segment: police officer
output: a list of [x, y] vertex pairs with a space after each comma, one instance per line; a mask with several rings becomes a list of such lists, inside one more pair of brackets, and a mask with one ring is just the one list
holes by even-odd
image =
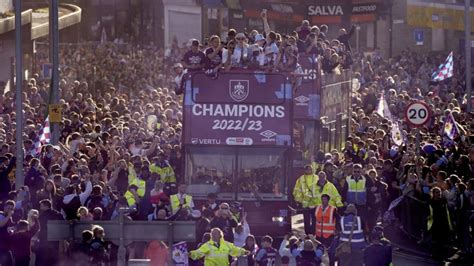
[[313, 169], [311, 165], [306, 165], [304, 174], [297, 179], [293, 192], [294, 200], [303, 207], [304, 227], [306, 234], [310, 234], [314, 233], [314, 211], [317, 204], [317, 186], [318, 176], [314, 174]]
[[223, 266], [229, 265], [229, 256], [236, 257], [250, 254], [250, 251], [235, 246], [231, 243], [224, 240], [223, 237], [223, 232], [218, 228], [213, 228], [211, 231], [211, 240], [210, 240], [202, 245], [196, 250], [194, 250], [189, 253], [189, 257], [194, 260], [197, 260], [204, 257], [204, 266], [212, 266], [216, 265]]
[[330, 199], [329, 204], [330, 205], [337, 208], [343, 207], [343, 205], [341, 197], [338, 190], [337, 189], [334, 184], [327, 179], [327, 175], [324, 171], [320, 171], [317, 176], [318, 178], [316, 184], [316, 190], [317, 194], [316, 205], [318, 206], [322, 204], [321, 200], [321, 196], [324, 194], [328, 195]]

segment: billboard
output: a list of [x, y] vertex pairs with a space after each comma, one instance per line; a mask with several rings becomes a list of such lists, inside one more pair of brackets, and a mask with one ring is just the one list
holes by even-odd
[[291, 85], [287, 80], [286, 76], [280, 74], [262, 73], [245, 73], [221, 73], [216, 77], [210, 77], [202, 73], [195, 73], [186, 83], [184, 102], [184, 143], [195, 145], [246, 146], [286, 146], [291, 145], [291, 116], [292, 90]]
[[380, 0], [356, 0], [330, 1], [326, 0], [324, 1], [316, 1], [310, 2], [310, 4], [306, 6], [306, 17], [309, 17], [313, 24], [320, 24], [324, 23], [339, 24], [343, 22], [345, 18], [354, 23], [372, 22], [376, 20], [376, 15], [380, 6]]
[[[442, 29], [449, 29], [463, 31], [464, 29], [464, 15], [465, 11], [464, 4], [450, 4], [430, 2], [416, 0], [408, 0], [407, 5], [407, 25], [415, 27], [422, 27]], [[473, 9], [471, 6], [471, 18], [474, 14]], [[471, 21], [472, 27], [474, 27], [474, 20]]]
[[302, 69], [304, 75], [301, 79], [301, 84], [295, 88], [293, 100], [293, 110], [295, 119], [319, 119], [320, 115], [320, 89], [319, 91], [320, 83], [319, 77], [317, 74], [318, 66], [317, 57], [313, 55], [307, 55], [299, 54], [299, 63]]

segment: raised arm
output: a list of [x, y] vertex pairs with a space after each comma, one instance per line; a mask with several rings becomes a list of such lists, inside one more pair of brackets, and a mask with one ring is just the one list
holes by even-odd
[[193, 260], [197, 260], [202, 258], [208, 254], [210, 253], [209, 247], [207, 243], [204, 243], [203, 245], [196, 250], [194, 250], [189, 253], [189, 257]]
[[86, 181], [86, 188], [84, 192], [80, 193], [79, 197], [82, 205], [84, 205], [86, 200], [90, 195], [92, 191], [92, 184], [90, 180], [90, 175], [88, 174], [85, 181]]
[[263, 21], [264, 27], [264, 31], [267, 36], [269, 34], [271, 30], [268, 22], [266, 9], [261, 12], [261, 16]]

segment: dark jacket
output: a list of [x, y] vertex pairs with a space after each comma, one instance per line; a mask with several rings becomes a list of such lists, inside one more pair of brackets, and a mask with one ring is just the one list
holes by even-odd
[[30, 245], [32, 237], [34, 236], [39, 229], [39, 225], [38, 221], [35, 221], [34, 225], [27, 231], [23, 232], [16, 232], [10, 236], [10, 244], [11, 250], [13, 253], [14, 258], [18, 261], [19, 260], [29, 259], [30, 255], [30, 253], [31, 245]]
[[233, 219], [231, 218], [215, 217], [211, 220], [210, 225], [210, 227], [213, 228], [217, 227], [223, 231], [225, 240], [232, 243], [234, 242], [233, 228], [237, 227], [237, 222]]
[[345, 34], [341, 35], [337, 38], [340, 42], [344, 44], [347, 50], [348, 51], [352, 52], [351, 48], [350, 43], [349, 41], [353, 34], [354, 34], [355, 30], [356, 27], [353, 24], [349, 32]]
[[8, 194], [11, 190], [11, 184], [8, 178], [8, 176], [12, 170], [15, 165], [16, 161], [16, 157], [13, 157], [10, 161], [6, 168], [0, 169], [0, 201], [6, 201], [8, 198]]
[[47, 229], [47, 224], [49, 220], [64, 220], [63, 216], [58, 211], [51, 209], [44, 211], [40, 213], [39, 218], [40, 229], [39, 233], [39, 237], [40, 242], [46, 242], [47, 240], [47, 233], [48, 227]]
[[24, 183], [30, 190], [31, 196], [34, 197], [32, 200], [36, 198], [36, 195], [37, 191], [41, 190], [44, 185], [45, 180], [43, 176], [37, 169], [32, 167], [29, 170], [26, 174]]
[[377, 243], [377, 244], [374, 243], [370, 245], [364, 250], [364, 262], [366, 266], [389, 266], [392, 261], [391, 246], [386, 246], [381, 243]]

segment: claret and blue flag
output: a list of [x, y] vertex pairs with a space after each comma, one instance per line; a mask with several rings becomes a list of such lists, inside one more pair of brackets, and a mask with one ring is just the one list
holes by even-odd
[[450, 52], [444, 63], [440, 65], [436, 71], [432, 74], [432, 80], [435, 81], [442, 81], [449, 78], [453, 76], [453, 63], [454, 65], [453, 58], [453, 52]]
[[443, 134], [451, 140], [452, 140], [458, 136], [459, 135], [459, 131], [455, 120], [452, 114], [450, 113], [446, 118], [444, 123], [443, 130]]

